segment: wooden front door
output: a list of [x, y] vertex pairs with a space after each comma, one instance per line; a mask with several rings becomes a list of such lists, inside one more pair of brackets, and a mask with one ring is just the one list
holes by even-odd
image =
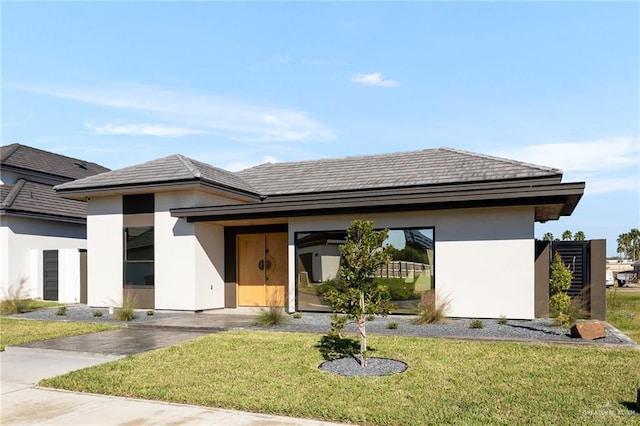
[[237, 273], [238, 285], [238, 306], [284, 306], [286, 290], [288, 279], [287, 233], [275, 233], [273, 234], [259, 234], [237, 235], [237, 242], [238, 254], [237, 259], [238, 269]]

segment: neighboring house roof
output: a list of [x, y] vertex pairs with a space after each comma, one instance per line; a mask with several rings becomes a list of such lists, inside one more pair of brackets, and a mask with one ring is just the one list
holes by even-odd
[[176, 154], [141, 164], [81, 179], [56, 186], [56, 190], [62, 193], [79, 189], [118, 188], [145, 185], [177, 184], [198, 182], [229, 191], [243, 193], [257, 198], [259, 193], [234, 173]]
[[561, 170], [447, 148], [438, 148], [407, 152], [290, 163], [264, 164], [236, 173], [266, 196], [278, 195], [383, 188], [390, 188], [446, 184], [548, 177], [561, 177]]
[[0, 214], [5, 215], [35, 217], [43, 219], [76, 223], [86, 223], [86, 202], [58, 197], [51, 183], [70, 181], [110, 170], [97, 164], [15, 143], [0, 147], [0, 172], [10, 171], [15, 175], [7, 181], [12, 183], [0, 185]]
[[104, 172], [110, 170], [95, 163], [94, 163], [53, 153], [16, 143], [0, 147], [0, 167], [10, 170], [26, 172], [35, 172], [57, 177], [61, 177], [63, 181], [82, 178]]
[[264, 164], [235, 173], [225, 171], [179, 155], [172, 156], [56, 186], [57, 193], [69, 197], [82, 198], [91, 195], [132, 191], [149, 191], [159, 187], [173, 188], [186, 184], [200, 184], [229, 192], [249, 196], [248, 203], [223, 206], [173, 209], [172, 215], [187, 218], [192, 221], [203, 220], [224, 220], [285, 217], [353, 212], [363, 213], [370, 212], [428, 209], [517, 205], [536, 205], [536, 221], [555, 220], [562, 215], [570, 215], [584, 191], [584, 183], [561, 184], [562, 170], [447, 148], [438, 148], [419, 151], [288, 163]]
[[20, 215], [34, 217], [39, 217], [46, 216], [49, 220], [57, 217], [64, 218], [68, 221], [68, 218], [77, 218], [83, 223], [86, 217], [86, 202], [68, 199], [64, 199], [58, 196], [52, 186], [44, 184], [27, 181], [24, 179], [19, 179], [15, 185], [2, 185], [0, 188], [0, 211], [4, 213], [9, 211], [14, 215]]

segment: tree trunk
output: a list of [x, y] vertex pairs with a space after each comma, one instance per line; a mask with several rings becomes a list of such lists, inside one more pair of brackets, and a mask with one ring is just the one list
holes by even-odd
[[362, 316], [358, 319], [357, 323], [357, 327], [359, 331], [360, 335], [360, 361], [361, 367], [367, 367], [366, 348], [366, 331], [365, 327], [366, 317], [364, 314], [365, 310], [365, 302], [364, 293], [362, 290], [360, 293], [360, 305]]

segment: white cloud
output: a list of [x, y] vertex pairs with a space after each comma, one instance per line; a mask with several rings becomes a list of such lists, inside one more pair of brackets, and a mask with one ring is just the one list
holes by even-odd
[[[335, 135], [327, 128], [310, 117], [306, 112], [278, 107], [259, 105], [233, 99], [195, 93], [188, 90], [144, 85], [122, 85], [102, 88], [62, 88], [18, 87], [22, 90], [108, 108], [128, 111], [132, 114], [140, 114], [169, 124], [155, 125], [145, 128], [118, 128], [122, 126], [105, 127], [103, 131], [113, 132], [118, 131], [140, 132], [146, 131], [153, 135], [166, 136], [166, 129], [175, 128], [201, 133], [215, 134], [236, 141], [272, 142], [281, 141], [319, 141], [335, 139]], [[152, 133], [155, 128], [157, 134]]]
[[179, 127], [173, 127], [160, 125], [138, 124], [115, 125], [109, 123], [104, 125], [92, 125], [86, 124], [85, 127], [96, 133], [101, 134], [129, 135], [148, 136], [179, 137], [203, 133], [200, 131]]
[[616, 138], [591, 141], [534, 145], [526, 147], [500, 151], [496, 155], [504, 157], [563, 169], [565, 172], [572, 171], [595, 171], [618, 167], [623, 167], [634, 164], [638, 165], [640, 150], [639, 141], [632, 138]]
[[585, 191], [590, 194], [603, 193], [626, 190], [636, 190], [640, 188], [640, 145], [638, 140], [634, 138], [613, 138], [590, 141], [533, 145], [521, 148], [503, 150], [495, 153], [496, 156], [562, 169], [565, 175], [565, 180], [584, 180], [587, 184]]
[[350, 79], [351, 82], [362, 84], [378, 86], [385, 87], [394, 87], [399, 85], [398, 81], [383, 78], [382, 73], [378, 72], [367, 74], [353, 74]]

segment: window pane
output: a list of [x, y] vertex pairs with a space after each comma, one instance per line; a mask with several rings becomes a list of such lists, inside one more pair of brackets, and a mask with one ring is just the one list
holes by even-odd
[[131, 227], [125, 229], [125, 261], [140, 260], [154, 261], [154, 236], [153, 227]]
[[[433, 229], [402, 229], [390, 230], [384, 246], [392, 245], [392, 260], [387, 267], [381, 269], [374, 280], [389, 289], [393, 302], [397, 307], [395, 312], [410, 312], [419, 304], [421, 294], [434, 288], [433, 270], [434, 252]], [[297, 285], [298, 309], [312, 311], [330, 311], [329, 305], [323, 300], [323, 293], [334, 286], [340, 264], [340, 256], [339, 245], [345, 243], [346, 235], [344, 231], [336, 232], [316, 232], [300, 233], [296, 234]]]
[[151, 262], [143, 262], [139, 263], [125, 263], [125, 285], [154, 285], [154, 264]]

